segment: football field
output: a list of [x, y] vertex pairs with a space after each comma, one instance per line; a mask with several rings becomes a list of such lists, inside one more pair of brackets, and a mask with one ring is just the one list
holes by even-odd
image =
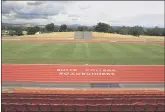
[[65, 42], [21, 42], [3, 41], [2, 44], [2, 64], [65, 64], [82, 65], [86, 64], [91, 65], [163, 65], [164, 63], [164, 46], [162, 45], [150, 44], [143, 44], [145, 43], [139, 44], [115, 43], [89, 43], [81, 42], [83, 43], [76, 42], [72, 43], [72, 42], [67, 43]]

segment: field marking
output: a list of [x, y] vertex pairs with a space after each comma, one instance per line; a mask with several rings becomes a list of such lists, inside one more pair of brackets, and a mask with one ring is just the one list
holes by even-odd
[[53, 65], [57, 66], [55, 65], [64, 66], [165, 66], [165, 65], [90, 65], [92, 64], [88, 65], [90, 64], [86, 65], [87, 64], [81, 65], [67, 64], [1, 64], [4, 65]]
[[[30, 66], [26, 65], [24, 66], [15, 64], [14, 66], [10, 65], [2, 65], [2, 76], [3, 82], [11, 81], [26, 82], [62, 82], [60, 83], [67, 82], [75, 82], [73, 83], [82, 82], [86, 82], [90, 83], [97, 82], [121, 82], [128, 82], [126, 83], [133, 82], [156, 82], [156, 83], [160, 82], [164, 82], [164, 66], [160, 66], [156, 67], [149, 66], [143, 67], [145, 66], [135, 66], [137, 67], [131, 66], [123, 66], [123, 67], [118, 65], [118, 67], [116, 66], [92, 66], [88, 68], [88, 65], [80, 66], [73, 66], [73, 69], [71, 65], [61, 66], [55, 65], [50, 66], [46, 65], [44, 66], [38, 65], [40, 66]], [[115, 75], [104, 75], [114, 73], [110, 67], [112, 67], [115, 71]], [[59, 69], [61, 70], [59, 72], [58, 68]], [[61, 75], [61, 73], [63, 74], [65, 75]], [[75, 75], [72, 74], [77, 74]]]

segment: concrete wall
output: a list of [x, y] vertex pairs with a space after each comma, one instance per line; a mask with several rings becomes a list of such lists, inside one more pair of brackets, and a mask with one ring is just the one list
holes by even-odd
[[75, 32], [75, 39], [78, 40], [91, 40], [92, 38], [92, 32], [85, 31], [83, 32], [77, 31], [79, 32]]
[[75, 37], [73, 37], [77, 40], [81, 40], [82, 39], [83, 40], [84, 39], [83, 36], [83, 32], [78, 32], [80, 31], [76, 32], [75, 33]]
[[84, 40], [92, 40], [92, 32], [84, 32], [84, 36], [83, 34], [84, 37]]

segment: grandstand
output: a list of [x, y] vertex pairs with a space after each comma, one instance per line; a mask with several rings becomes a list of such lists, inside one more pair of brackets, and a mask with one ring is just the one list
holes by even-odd
[[[147, 55], [145, 55], [139, 59], [143, 60], [144, 62], [138, 62], [142, 65], [136, 65], [137, 62], [134, 62], [135, 65], [113, 65], [120, 59], [120, 54], [116, 59], [113, 55], [112, 57], [115, 61], [107, 61], [107, 65], [102, 64], [82, 64], [78, 65], [74, 63], [80, 60], [72, 60], [71, 64], [66, 63], [71, 60], [65, 58], [61, 58], [67, 60], [64, 64], [60, 58], [53, 54], [49, 53], [44, 57], [53, 56], [53, 59], [58, 59], [55, 61], [62, 62], [58, 64], [48, 64], [43, 62], [42, 55], [37, 55], [40, 60], [29, 63], [28, 58], [32, 60], [34, 56], [22, 57], [22, 53], [32, 53], [27, 50], [30, 50], [37, 54], [45, 50], [42, 48], [49, 48], [47, 43], [51, 43], [55, 44], [58, 42], [66, 43], [70, 42], [70, 46], [73, 43], [85, 43], [89, 42], [92, 44], [96, 45], [100, 42], [105, 43], [112, 44], [111, 42], [116, 38], [105, 37], [109, 40], [105, 40], [93, 39], [99, 37], [93, 36], [97, 33], [85, 32], [79, 32], [75, 33], [69, 33], [71, 39], [66, 39], [67, 36], [62, 37], [60, 33], [53, 34], [60, 37], [54, 37], [50, 34], [49, 39], [38, 35], [37, 40], [32, 36], [22, 39], [16, 41], [22, 45], [17, 46], [14, 41], [9, 38], [10, 42], [5, 40], [2, 48], [6, 51], [2, 57], [3, 58], [2, 71], [2, 112], [74, 112], [85, 112], [89, 111], [94, 112], [94, 111], [107, 112], [164, 112], [165, 103], [164, 84], [164, 66], [155, 61], [149, 65], [145, 65], [145, 60], [147, 60]], [[160, 55], [154, 54], [150, 57], [156, 56], [156, 59], [162, 60], [162, 43], [157, 43], [153, 41], [146, 42], [147, 38], [135, 39], [140, 42], [138, 44], [135, 40], [131, 40], [132, 37], [123, 41], [124, 36], [122, 39], [119, 38], [115, 40], [122, 41], [115, 44], [122, 44], [127, 45], [130, 50], [137, 55], [143, 55], [142, 47], [153, 48], [152, 52], [156, 52]], [[138, 47], [142, 39], [146, 41], [142, 44], [148, 44], [148, 46]], [[58, 49], [58, 53], [63, 52], [67, 52], [65, 43], [63, 49]], [[13, 49], [20, 49], [21, 50], [11, 54]], [[25, 45], [24, 43], [28, 44], [29, 48], [28, 47], [21, 49], [23, 45]], [[137, 51], [132, 48], [133, 44], [137, 45]], [[114, 53], [125, 52], [121, 50], [112, 52]], [[36, 45], [37, 41], [43, 43], [42, 45]], [[82, 48], [77, 49], [84, 53]], [[91, 62], [90, 58], [84, 61]], [[18, 53], [20, 57], [15, 56], [14, 55]], [[4, 57], [8, 55], [9, 56], [13, 55], [13, 57]], [[86, 51], [90, 51], [92, 49], [86, 49]], [[113, 46], [109, 47], [112, 51]], [[48, 50], [53, 52], [52, 49], [48, 49]], [[32, 47], [30, 43], [34, 43]], [[103, 48], [102, 48], [102, 50], [108, 50]], [[102, 53], [100, 50], [98, 54]], [[158, 48], [161, 52], [158, 52]], [[152, 54], [150, 51], [149, 55]], [[68, 34], [63, 32], [62, 32], [64, 34]], [[55, 46], [50, 48], [55, 48]], [[63, 54], [68, 56], [68, 54]], [[128, 61], [133, 61], [129, 59]], [[61, 54], [60, 57], [63, 57]]]

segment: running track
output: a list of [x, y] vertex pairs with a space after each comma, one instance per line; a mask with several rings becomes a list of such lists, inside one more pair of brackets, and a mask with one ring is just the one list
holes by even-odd
[[136, 66], [132, 65], [128, 66], [116, 65], [109, 65], [105, 66], [101, 65], [57, 65], [37, 64], [2, 64], [2, 82], [16, 82], [14, 81], [23, 82], [85, 82], [100, 82], [104, 83], [109, 82], [164, 82], [164, 66]]

